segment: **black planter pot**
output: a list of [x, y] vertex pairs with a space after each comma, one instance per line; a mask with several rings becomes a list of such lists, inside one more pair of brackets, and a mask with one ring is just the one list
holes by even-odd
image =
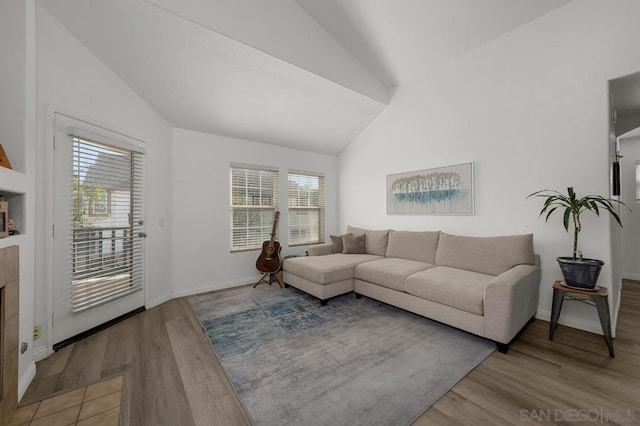
[[570, 257], [558, 257], [557, 260], [564, 277], [564, 281], [568, 286], [587, 290], [591, 290], [595, 288], [601, 269], [604, 264], [603, 261], [595, 259], [587, 259], [585, 258], [581, 260]]

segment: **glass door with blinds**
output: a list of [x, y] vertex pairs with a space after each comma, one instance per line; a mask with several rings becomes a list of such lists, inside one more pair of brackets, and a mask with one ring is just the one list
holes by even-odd
[[144, 147], [140, 142], [62, 115], [55, 114], [54, 168], [54, 223], [52, 231], [54, 252], [54, 286], [53, 329], [54, 345], [99, 325], [144, 306], [144, 205], [143, 201]]

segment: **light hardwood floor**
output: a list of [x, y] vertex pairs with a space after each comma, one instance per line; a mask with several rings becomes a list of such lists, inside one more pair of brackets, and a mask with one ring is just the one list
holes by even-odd
[[[636, 423], [640, 423], [640, 282], [625, 281], [614, 347], [617, 358], [610, 359], [602, 336], [559, 326], [552, 342], [547, 339], [549, 323], [539, 320], [531, 322], [506, 356], [496, 351], [491, 355], [418, 419], [416, 425], [439, 424], [515, 424], [530, 419], [570, 420], [569, 416], [587, 416], [597, 424], [603, 419], [593, 417], [608, 410], [609, 420], [618, 420], [621, 424], [630, 419], [628, 410], [635, 410]], [[37, 364], [37, 375], [23, 398], [25, 402], [122, 372], [129, 371], [131, 383], [130, 425], [241, 425], [250, 423], [187, 301], [183, 298], [174, 300], [140, 314], [86, 339], [63, 349]]]

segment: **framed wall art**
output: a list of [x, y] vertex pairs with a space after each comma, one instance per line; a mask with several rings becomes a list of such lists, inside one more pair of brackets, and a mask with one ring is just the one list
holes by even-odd
[[387, 214], [438, 215], [474, 215], [474, 183], [473, 162], [461, 164], [398, 174], [388, 175], [386, 181]]

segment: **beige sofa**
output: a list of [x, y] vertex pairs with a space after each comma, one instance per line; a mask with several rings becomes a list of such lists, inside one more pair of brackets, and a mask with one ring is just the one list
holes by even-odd
[[376, 231], [350, 227], [346, 231], [355, 235], [365, 235], [366, 254], [352, 254], [334, 253], [333, 243], [310, 247], [307, 257], [288, 258], [283, 263], [284, 283], [317, 297], [324, 306], [329, 298], [354, 291], [358, 298], [363, 295], [495, 341], [499, 350], [506, 353], [509, 343], [536, 313], [538, 300], [540, 276], [539, 257], [533, 252], [533, 238], [532, 234], [494, 237], [462, 237], [439, 232], [418, 232], [387, 230]]

